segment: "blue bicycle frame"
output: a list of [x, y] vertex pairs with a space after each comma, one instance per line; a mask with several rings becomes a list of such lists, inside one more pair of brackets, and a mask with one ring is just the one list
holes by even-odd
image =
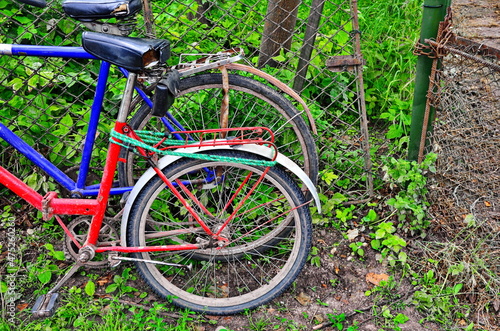
[[[94, 147], [96, 134], [109, 76], [110, 67], [110, 63], [101, 61], [94, 98], [92, 103], [88, 130], [85, 139], [81, 162], [76, 182], [70, 178], [57, 167], [20, 138], [3, 124], [0, 122], [0, 136], [17, 150], [52, 177], [60, 184], [74, 195], [79, 196], [97, 196], [99, 191], [100, 184], [89, 186], [85, 185], [89, 171], [92, 151]], [[97, 60], [97, 58], [87, 52], [81, 47], [53, 46], [24, 45], [8, 44], [0, 44], [0, 55], [67, 58]], [[180, 123], [169, 113], [165, 117], [161, 119], [166, 129], [171, 132], [184, 129]], [[118, 195], [130, 191], [133, 187], [116, 187], [111, 189], [110, 195]], [[153, 103], [143, 90], [136, 87], [136, 90], [142, 99], [151, 107]], [[122, 68], [119, 68], [125, 77], [128, 77], [128, 71]], [[177, 139], [182, 139], [179, 135], [175, 135]]]

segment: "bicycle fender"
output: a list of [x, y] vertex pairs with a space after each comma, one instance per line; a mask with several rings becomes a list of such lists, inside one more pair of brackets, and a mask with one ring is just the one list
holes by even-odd
[[[150, 167], [139, 179], [134, 186], [127, 199], [124, 207], [121, 225], [121, 245], [125, 248], [129, 213], [134, 202], [142, 188], [150, 179], [156, 175], [155, 171]], [[265, 157], [271, 159], [275, 152], [273, 149], [259, 145], [234, 145], [232, 146], [219, 146], [195, 147], [182, 148], [174, 151], [185, 153], [196, 153], [213, 150], [237, 150], [247, 152]], [[295, 163], [287, 157], [280, 153], [278, 153], [276, 160], [278, 164], [290, 171], [302, 181], [311, 194], [316, 204], [318, 213], [321, 213], [321, 206], [318, 193], [313, 183], [304, 171]], [[165, 155], [158, 162], [159, 168], [162, 169], [183, 157], [181, 156]]]
[[235, 70], [239, 70], [251, 73], [260, 77], [264, 79], [273, 85], [277, 87], [282, 91], [287, 94], [298, 102], [303, 108], [308, 118], [311, 129], [314, 134], [317, 134], [317, 130], [314, 119], [309, 108], [305, 102], [296, 91], [291, 88], [273, 76], [262, 71], [258, 69], [247, 65], [236, 63], [232, 63], [225, 65], [226, 68]]

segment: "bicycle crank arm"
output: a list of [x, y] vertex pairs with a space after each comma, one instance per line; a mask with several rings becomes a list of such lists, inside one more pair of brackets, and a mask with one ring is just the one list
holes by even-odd
[[116, 260], [128, 261], [139, 262], [143, 262], [147, 263], [163, 265], [176, 267], [185, 268], [189, 270], [190, 272], [192, 269], [192, 264], [186, 265], [171, 263], [157, 261], [144, 259], [134, 258], [116, 256], [111, 258], [111, 259]]

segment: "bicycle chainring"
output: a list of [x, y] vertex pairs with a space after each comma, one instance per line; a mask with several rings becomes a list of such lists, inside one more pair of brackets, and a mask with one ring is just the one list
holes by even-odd
[[[92, 216], [80, 216], [71, 221], [67, 226], [80, 245], [83, 245], [87, 237]], [[106, 242], [106, 245], [115, 245], [119, 242], [120, 238], [118, 233], [113, 225], [114, 218], [105, 217], [102, 224], [101, 231], [98, 238], [98, 243], [102, 244]], [[77, 261], [79, 256], [79, 249], [69, 236], [66, 235], [64, 239], [63, 250], [67, 259]], [[99, 253], [90, 261], [84, 264], [91, 268], [107, 267], [110, 265], [109, 256], [115, 252], [107, 252], [105, 253]]]

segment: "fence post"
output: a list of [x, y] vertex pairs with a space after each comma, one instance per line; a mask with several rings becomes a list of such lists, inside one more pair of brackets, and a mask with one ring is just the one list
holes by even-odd
[[[424, 117], [430, 80], [430, 76], [432, 69], [433, 58], [429, 57], [429, 53], [421, 52], [418, 56], [415, 83], [414, 97], [412, 109], [412, 118], [410, 130], [410, 136], [408, 152], [408, 160], [417, 160], [420, 148]], [[424, 0], [421, 30], [419, 44], [426, 46], [425, 39], [431, 39], [436, 38], [440, 22], [444, 19], [448, 8], [451, 4], [451, 0]], [[424, 130], [430, 130], [434, 116], [434, 109], [431, 109], [431, 113], [427, 128]]]
[[296, 76], [294, 80], [293, 89], [299, 93], [302, 91], [307, 74], [309, 64], [314, 46], [315, 40], [317, 35], [318, 29], [322, 14], [325, 0], [312, 0], [311, 8], [308, 20], [302, 48], [300, 53]]

